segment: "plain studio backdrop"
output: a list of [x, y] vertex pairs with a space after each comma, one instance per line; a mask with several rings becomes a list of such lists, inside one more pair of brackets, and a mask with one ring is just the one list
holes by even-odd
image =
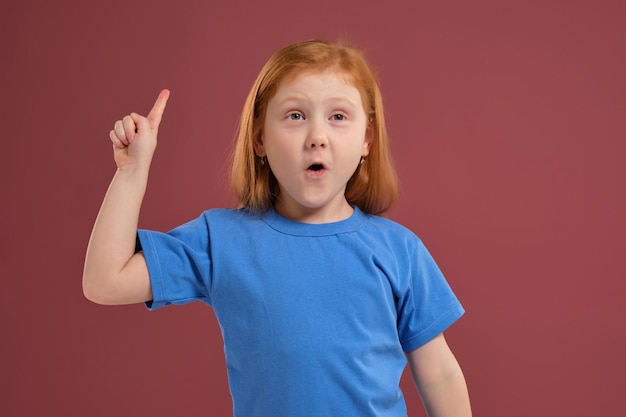
[[[0, 305], [0, 416], [228, 416], [231, 411], [220, 331], [211, 310], [198, 303], [149, 313], [143, 306], [103, 307], [84, 300], [81, 288], [82, 265], [91, 227], [115, 167], [108, 135], [114, 121], [131, 111], [147, 113], [162, 88], [172, 89], [140, 221], [140, 226], [165, 231], [200, 214], [203, 209], [234, 205], [228, 190], [228, 161], [244, 99], [266, 58], [286, 44], [312, 38], [343, 39], [364, 49], [380, 75], [393, 150], [401, 181], [401, 199], [388, 216], [414, 230], [426, 243], [468, 312], [446, 335], [465, 372], [476, 416], [626, 416], [623, 394], [626, 366], [626, 316], [624, 312], [626, 225], [626, 98], [626, 4], [622, 1], [449, 1], [243, 2], [120, 0], [98, 2], [29, 0], [3, 4], [1, 16], [0, 117], [0, 275], [3, 301]], [[411, 416], [423, 415], [417, 393], [407, 375], [402, 382]]]

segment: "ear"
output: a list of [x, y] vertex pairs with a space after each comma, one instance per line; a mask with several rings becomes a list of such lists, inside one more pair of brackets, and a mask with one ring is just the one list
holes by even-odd
[[364, 141], [362, 149], [362, 156], [364, 157], [368, 156], [373, 139], [374, 135], [373, 132], [373, 128], [371, 123], [369, 123], [366, 129]]
[[263, 137], [262, 133], [257, 134], [253, 140], [253, 143], [254, 149], [256, 156], [257, 156], [261, 158], [265, 156], [266, 156], [266, 154], [263, 143]]

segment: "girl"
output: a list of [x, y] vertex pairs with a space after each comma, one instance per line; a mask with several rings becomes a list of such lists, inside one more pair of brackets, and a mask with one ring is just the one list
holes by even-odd
[[396, 196], [396, 179], [389, 155], [382, 101], [376, 78], [360, 52], [348, 46], [312, 41], [287, 46], [272, 57], [262, 69], [245, 103], [233, 161], [232, 186], [243, 207], [239, 209], [214, 209], [166, 234], [136, 229], [160, 122], [170, 93], [164, 89], [146, 118], [133, 112], [116, 123], [111, 133], [117, 170], [96, 221], [87, 252], [83, 281], [85, 297], [100, 304], [146, 303], [150, 309], [199, 300], [213, 307], [221, 327], [235, 416], [407, 416], [399, 381], [407, 361], [429, 416], [471, 416], [465, 379], [442, 334], [464, 311], [428, 252], [415, 234], [396, 223], [378, 216], [389, 208]]

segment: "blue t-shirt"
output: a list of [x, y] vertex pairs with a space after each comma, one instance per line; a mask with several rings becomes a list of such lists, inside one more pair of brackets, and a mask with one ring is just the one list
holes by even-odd
[[200, 300], [213, 307], [222, 331], [230, 389], [233, 400], [235, 416], [316, 416], [406, 416], [406, 406], [398, 383], [406, 363], [405, 353], [421, 346], [443, 331], [463, 314], [463, 309], [432, 258], [420, 240], [408, 229], [390, 220], [365, 214], [355, 207], [354, 214], [346, 220], [325, 224], [305, 224], [288, 220], [272, 210], [262, 214], [253, 214], [241, 209], [216, 209], [205, 212], [198, 218], [167, 233], [140, 230], [138, 237], [148, 265], [154, 300], [147, 305], [151, 308]]

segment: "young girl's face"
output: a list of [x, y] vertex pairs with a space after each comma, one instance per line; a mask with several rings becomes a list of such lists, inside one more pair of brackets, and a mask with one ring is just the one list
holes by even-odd
[[308, 223], [324, 223], [342, 220], [350, 216], [353, 210], [344, 196], [347, 183], [357, 168], [362, 157], [367, 156], [371, 140], [368, 128], [368, 120], [359, 90], [347, 82], [344, 74], [333, 71], [318, 72], [302, 72], [287, 78], [280, 83], [276, 93], [267, 104], [262, 137], [255, 144], [255, 150], [258, 156], [266, 156], [270, 167], [279, 184], [280, 191], [274, 208], [287, 218]]

